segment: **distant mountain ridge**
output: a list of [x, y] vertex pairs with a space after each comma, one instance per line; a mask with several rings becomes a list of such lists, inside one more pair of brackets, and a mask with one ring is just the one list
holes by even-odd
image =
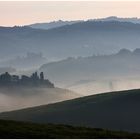
[[123, 18], [115, 16], [111, 16], [109, 17], [103, 18], [93, 19], [85, 20], [87, 21], [82, 20], [66, 21], [61, 20], [49, 22], [43, 23], [36, 23], [28, 25], [27, 26], [37, 29], [50, 29], [59, 27], [67, 25], [69, 25], [82, 22], [91, 21], [113, 21], [126, 22], [130, 22], [140, 24], [140, 18], [135, 17], [129, 18]]
[[6, 59], [16, 56], [20, 55], [24, 55], [28, 52], [31, 51], [35, 53], [40, 52], [49, 60], [59, 60], [70, 56], [88, 56], [93, 54], [109, 54], [117, 51], [123, 48], [132, 49], [139, 48], [140, 40], [139, 41], [140, 29], [140, 24], [136, 24], [128, 22], [110, 21], [88, 21], [84, 22], [80, 22], [69, 25], [62, 26], [60, 27], [47, 30], [39, 29], [34, 29], [30, 27], [12, 27], [14, 28], [6, 27], [0, 27], [0, 47], [3, 51], [0, 54], [1, 58]]
[[70, 25], [75, 23], [82, 22], [82, 20], [80, 21], [81, 20], [73, 21], [69, 21], [57, 20], [59, 21], [54, 21], [46, 23], [38, 23], [27, 25], [27, 26], [37, 29], [50, 29], [59, 27], [67, 25]]
[[140, 24], [140, 18], [134, 17], [130, 18], [132, 17], [128, 18], [124, 18], [115, 16], [110, 16], [110, 17], [95, 19], [91, 20], [94, 21], [113, 21], [126, 22], [131, 22], [136, 24]]

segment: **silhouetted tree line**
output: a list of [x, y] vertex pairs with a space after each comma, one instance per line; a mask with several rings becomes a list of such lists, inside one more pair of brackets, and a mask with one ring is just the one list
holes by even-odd
[[26, 75], [22, 75], [21, 78], [17, 75], [11, 75], [7, 72], [4, 72], [6, 73], [0, 75], [0, 86], [17, 86], [15, 85], [24, 86], [42, 86], [49, 87], [53, 88], [54, 86], [55, 85], [48, 80], [49, 79], [44, 79], [44, 75], [42, 71], [39, 76], [38, 76], [37, 72], [33, 73], [30, 77]]

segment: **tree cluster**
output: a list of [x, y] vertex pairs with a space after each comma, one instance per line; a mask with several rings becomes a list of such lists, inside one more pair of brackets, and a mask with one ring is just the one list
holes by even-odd
[[37, 72], [33, 73], [31, 76], [23, 75], [21, 77], [17, 75], [11, 75], [7, 72], [6, 72], [0, 75], [0, 86], [38, 86], [36, 87], [41, 86], [49, 87], [53, 88], [54, 86], [55, 85], [48, 80], [49, 79], [44, 79], [44, 75], [42, 71], [39, 76], [38, 76]]

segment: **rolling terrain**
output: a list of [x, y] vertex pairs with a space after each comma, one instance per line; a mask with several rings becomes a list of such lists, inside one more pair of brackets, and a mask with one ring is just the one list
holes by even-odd
[[62, 26], [60, 27], [47, 30], [39, 29], [35, 29], [27, 26], [23, 27], [0, 27], [0, 49], [4, 50], [0, 53], [1, 59], [11, 59], [11, 58], [19, 55], [23, 56], [28, 52], [32, 52], [36, 53], [42, 51], [43, 55], [49, 60], [58, 60], [63, 59], [70, 56], [88, 56], [94, 54], [107, 54], [114, 53], [119, 50], [123, 48], [132, 49], [139, 48], [140, 40], [139, 41], [140, 29], [140, 24], [135, 24], [130, 22], [108, 21], [84, 21], [86, 22], [81, 22], [69, 25]]
[[[67, 21], [60, 20], [56, 21], [48, 22], [44, 23], [46, 22], [42, 23], [36, 23], [28, 25], [25, 25], [36, 29], [47, 29], [45, 30], [59, 27], [66, 25], [69, 25], [80, 22], [84, 22], [84, 20]], [[123, 18], [114, 16], [110, 16], [110, 17], [95, 19], [90, 19], [87, 21], [117, 21], [124, 22], [128, 22], [137, 23], [135, 24], [139, 23], [140, 25], [140, 19], [135, 17], [129, 18]]]
[[25, 122], [9, 121], [0, 120], [0, 136], [1, 140], [3, 138], [11, 139], [9, 138], [20, 139], [30, 139], [28, 138], [37, 139], [47, 139], [47, 138], [51, 139], [55, 138], [56, 139], [68, 139], [73, 138], [77, 139], [82, 138], [80, 139], [89, 138], [95, 138], [93, 139], [100, 138], [110, 138], [108, 139], [115, 138], [140, 138], [140, 134], [136, 133], [131, 133], [119, 131], [113, 131], [96, 128], [78, 127], [76, 127], [68, 125], [60, 125], [48, 124], [42, 125], [44, 124], [29, 123]]
[[112, 130], [117, 130], [135, 132], [140, 132], [140, 113], [139, 109], [140, 105], [140, 89], [123, 91], [116, 92], [106, 93], [95, 95], [78, 98], [71, 100], [65, 101], [58, 103], [46, 105], [30, 108], [8, 112], [4, 112], [0, 114], [0, 119], [12, 120], [25, 121], [40, 123], [48, 123], [63, 124], [67, 124], [77, 126], [91, 127], [96, 128], [100, 128]]
[[36, 23], [28, 25], [27, 26], [37, 29], [46, 29], [46, 30], [59, 27], [67, 25], [69, 25], [80, 22], [84, 22], [82, 21], [77, 21], [79, 20], [75, 21], [69, 21], [57, 20], [59, 21], [54, 21], [46, 23]]
[[140, 49], [138, 48], [132, 51], [127, 49], [122, 49], [116, 53], [109, 55], [101, 55], [97, 56], [95, 55], [87, 57], [81, 57], [75, 58], [73, 57], [69, 58], [59, 61], [48, 63], [45, 64], [40, 67], [40, 71], [44, 71], [44, 74], [54, 81], [59, 87], [61, 87], [69, 89], [82, 94], [85, 95], [90, 95], [90, 94], [106, 92], [120, 90], [131, 89], [135, 89], [140, 87], [140, 62], [139, 64], [140, 58]]

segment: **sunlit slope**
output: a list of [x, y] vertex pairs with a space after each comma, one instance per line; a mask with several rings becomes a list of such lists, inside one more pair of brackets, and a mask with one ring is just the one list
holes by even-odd
[[96, 128], [102, 128], [114, 130], [120, 130], [140, 132], [140, 90], [139, 89], [135, 90], [123, 91], [117, 92], [107, 93], [90, 96], [75, 99], [58, 103], [54, 104], [40, 106], [11, 112], [3, 113], [0, 114], [0, 118], [5, 119], [28, 121], [29, 121], [41, 123], [53, 123], [66, 124], [88, 126]]

